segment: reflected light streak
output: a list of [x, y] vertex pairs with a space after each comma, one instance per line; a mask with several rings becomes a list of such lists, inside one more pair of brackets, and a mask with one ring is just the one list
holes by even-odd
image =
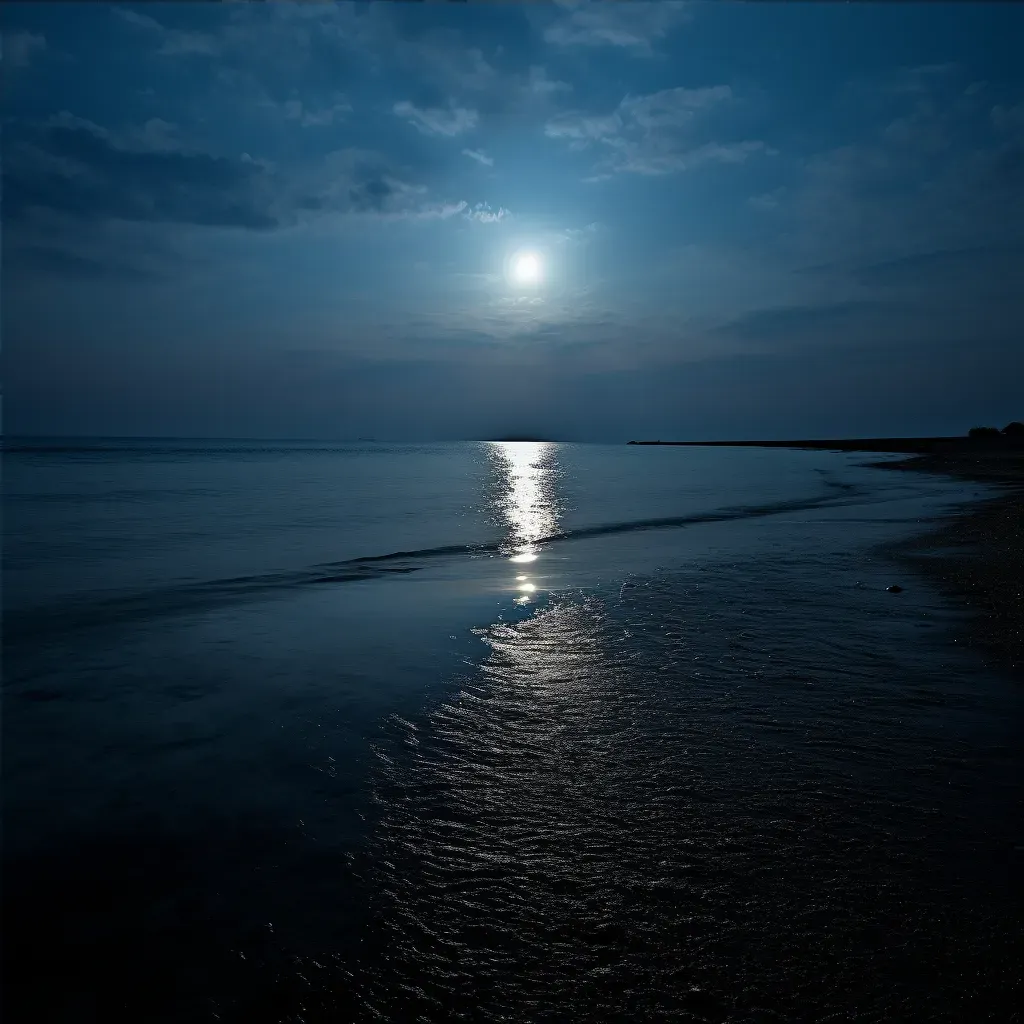
[[554, 493], [554, 445], [544, 442], [491, 442], [490, 453], [498, 479], [499, 495], [497, 501], [501, 515], [509, 531], [504, 551], [514, 563], [530, 563], [539, 557], [538, 541], [557, 532], [559, 516]]

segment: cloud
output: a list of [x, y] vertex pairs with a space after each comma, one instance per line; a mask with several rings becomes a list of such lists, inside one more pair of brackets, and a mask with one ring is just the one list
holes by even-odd
[[732, 90], [727, 84], [691, 89], [681, 87], [668, 89], [647, 95], [625, 97], [620, 104], [620, 112], [624, 118], [645, 129], [654, 129], [683, 126], [691, 120], [696, 112], [708, 109], [732, 98]]
[[481, 223], [495, 223], [503, 221], [511, 216], [511, 212], [502, 206], [493, 211], [487, 203], [477, 203], [471, 210], [467, 210], [466, 217], [471, 220]]
[[64, 112], [41, 126], [17, 133], [8, 147], [4, 169], [5, 215], [15, 219], [35, 208], [91, 220], [115, 219], [263, 229], [274, 227], [278, 220], [272, 211], [263, 168], [242, 159], [179, 148], [173, 140], [173, 129], [165, 121], [152, 121], [138, 131], [118, 136], [95, 124]]
[[559, 4], [562, 12], [544, 29], [543, 38], [549, 44], [560, 47], [617, 47], [638, 56], [650, 56], [653, 52], [652, 46], [685, 21], [689, 15], [689, 5], [671, 0], [657, 3], [599, 0], [592, 2], [578, 2], [572, 1]]
[[[207, 152], [185, 144], [176, 126], [158, 119], [116, 133], [66, 112], [39, 125], [17, 124], [8, 134], [3, 172], [5, 219], [13, 226], [72, 221], [91, 232], [110, 221], [267, 231], [313, 221], [328, 215], [372, 216], [387, 220], [443, 220], [465, 212], [479, 222], [502, 219], [508, 212], [479, 205], [471, 210], [467, 202], [431, 200], [425, 186], [407, 181], [399, 168], [381, 154], [357, 149], [336, 150], [313, 162], [283, 170], [246, 153], [232, 155]], [[34, 244], [47, 246], [48, 238], [34, 238]]]
[[771, 191], [754, 196], [748, 198], [747, 203], [754, 209], [764, 212], [770, 212], [778, 209], [786, 192], [785, 188], [781, 187]]
[[612, 112], [602, 115], [573, 112], [566, 112], [550, 120], [544, 128], [548, 137], [565, 138], [582, 143], [613, 140], [622, 135], [642, 136], [663, 134], [687, 127], [698, 113], [704, 112], [731, 99], [734, 94], [727, 84], [693, 89], [673, 88], [645, 95], [626, 95]]
[[[443, 107], [448, 97], [460, 97], [463, 104], [474, 108], [484, 115], [505, 113], [511, 110], [534, 109], [549, 103], [557, 96], [572, 91], [572, 84], [553, 77], [542, 63], [536, 60], [528, 66], [508, 66], [515, 50], [510, 46], [483, 49], [469, 31], [438, 27], [427, 28], [418, 11], [399, 4], [355, 5], [351, 7], [368, 6], [380, 12], [370, 48], [376, 53], [387, 53], [393, 64], [407, 70], [417, 89], [407, 98], [420, 107]], [[520, 15], [525, 21], [533, 13], [528, 10]], [[507, 17], [515, 17], [519, 13], [510, 11]]]
[[712, 330], [710, 334], [745, 343], [770, 346], [776, 350], [783, 347], [851, 340], [857, 333], [877, 330], [882, 322], [892, 320], [896, 308], [892, 303], [868, 300], [849, 300], [830, 303], [783, 306], [750, 311]]
[[494, 160], [481, 150], [477, 150], [463, 149], [461, 154], [489, 168], [494, 165]]
[[279, 111], [286, 120], [295, 121], [303, 127], [323, 127], [344, 119], [352, 112], [352, 107], [344, 97], [337, 93], [332, 103], [320, 104], [293, 97], [280, 103], [267, 99], [264, 104]]
[[395, 181], [384, 176], [371, 176], [364, 180], [352, 184], [349, 189], [349, 196], [352, 208], [358, 212], [366, 212], [370, 211], [383, 212], [393, 198], [400, 193], [400, 188]]
[[365, 217], [369, 216], [383, 222], [428, 222], [449, 220], [461, 214], [471, 216], [470, 204], [464, 200], [440, 200], [420, 201], [415, 203], [390, 201], [391, 192], [378, 203], [354, 209], [355, 215]]
[[751, 155], [759, 153], [773, 155], [777, 152], [756, 139], [730, 143], [710, 142], [683, 152], [656, 152], [641, 145], [625, 147], [621, 158], [616, 159], [613, 165], [617, 171], [621, 171], [647, 175], [659, 175], [688, 170], [709, 163], [737, 164], [745, 162]]
[[549, 121], [545, 126], [545, 133], [549, 138], [568, 139], [572, 148], [583, 148], [591, 142], [617, 137], [624, 125], [622, 117], [616, 112], [602, 116], [584, 115], [577, 112], [566, 112]]
[[202, 32], [181, 30], [168, 28], [156, 19], [148, 15], [141, 14], [129, 8], [116, 7], [112, 9], [113, 15], [132, 28], [148, 33], [159, 40], [158, 54], [169, 57], [184, 56], [218, 56], [222, 51], [222, 42], [215, 35]]
[[233, 67], [220, 67], [215, 73], [216, 87], [210, 98], [220, 102], [224, 111], [236, 117], [239, 109], [246, 113], [263, 112], [276, 122], [289, 122], [304, 128], [327, 127], [347, 119], [354, 111], [347, 96], [332, 85], [328, 87], [319, 80], [305, 87], [301, 96], [294, 84], [294, 76], [285, 76], [280, 79]]
[[926, 93], [931, 92], [938, 80], [948, 78], [958, 72], [959, 67], [955, 62], [921, 65], [898, 68], [881, 79], [881, 89], [894, 93]]
[[1024, 136], [1024, 102], [1013, 106], [996, 105], [991, 109], [990, 116], [992, 124], [997, 131], [1010, 135], [1017, 135]]
[[447, 219], [462, 213], [468, 209], [468, 204], [464, 201], [457, 202], [443, 202], [427, 204], [406, 215], [412, 219], [421, 220]]
[[448, 108], [419, 108], [407, 100], [394, 104], [393, 111], [395, 115], [404, 119], [423, 134], [453, 137], [472, 129], [477, 125], [478, 115], [475, 110], [452, 106]]
[[466, 47], [459, 36], [451, 32], [440, 31], [416, 41], [414, 59], [429, 78], [443, 87], [459, 92], [479, 92], [493, 89], [501, 79], [501, 75], [486, 58], [478, 47]]
[[398, 5], [335, 3], [286, 4], [218, 4], [203, 21], [204, 30], [188, 32], [165, 26], [153, 14], [117, 7], [114, 15], [133, 32], [149, 39], [156, 53], [168, 58], [214, 57], [219, 84], [250, 93], [249, 104], [259, 104], [268, 95], [279, 105], [291, 103], [295, 82], [304, 82], [302, 102], [315, 107], [306, 124], [328, 124], [341, 118], [342, 110], [330, 108], [327, 93], [340, 88], [351, 92], [350, 85], [363, 74], [379, 72], [386, 62], [403, 68], [411, 79], [405, 118], [424, 134], [455, 136], [475, 127], [481, 116], [523, 107], [538, 107], [571, 90], [571, 84], [553, 78], [541, 63], [506, 71], [496, 66], [497, 53], [486, 52], [459, 30], [426, 26], [422, 18]]
[[[798, 180], [791, 186], [783, 201], [786, 229], [781, 239], [792, 255], [813, 263], [830, 262], [838, 252], [851, 264], [870, 264], [899, 259], [911, 253], [1011, 244], [1024, 237], [1024, 147], [1012, 134], [993, 131], [991, 108], [958, 88], [943, 74], [924, 76], [932, 91], [905, 93], [896, 117], [853, 141], [808, 157]], [[1013, 109], [1011, 97], [1004, 109]]]
[[115, 7], [110, 11], [114, 17], [135, 28], [155, 32], [164, 32], [164, 26], [158, 21], [150, 16], [141, 14], [127, 7]]
[[124, 137], [141, 150], [168, 151], [181, 148], [182, 144], [178, 126], [160, 118], [150, 118], [140, 128], [128, 131]]
[[159, 280], [160, 275], [137, 263], [129, 262], [110, 253], [106, 258], [98, 258], [53, 245], [39, 244], [17, 245], [15, 252], [7, 254], [11, 265], [20, 273], [38, 273], [49, 276], [93, 280], [106, 280], [110, 279], [136, 281]]
[[525, 77], [523, 88], [528, 93], [534, 96], [545, 98], [555, 94], [572, 91], [572, 85], [560, 80], [554, 80], [549, 77], [545, 68], [535, 65], [530, 67]]
[[[907, 88], [891, 92], [873, 126], [841, 145], [808, 157], [786, 186], [747, 201], [754, 208], [775, 213], [764, 225], [775, 233], [765, 246], [775, 265], [804, 280], [797, 290], [807, 302], [801, 309], [755, 313], [724, 328], [719, 336], [783, 349], [795, 342], [885, 343], [898, 352], [955, 338], [1010, 339], [1024, 329], [1024, 303], [1018, 281], [1024, 242], [1024, 148], [992, 113], [992, 87], [984, 91], [964, 89], [951, 69], [918, 70], [902, 79]], [[1001, 109], [1012, 110], [1020, 95], [1000, 93]]]
[[301, 169], [293, 172], [287, 184], [287, 191], [302, 209], [317, 214], [350, 212], [359, 215], [370, 215], [391, 219], [412, 218], [425, 211], [424, 216], [432, 216], [434, 209], [426, 199], [427, 187], [406, 180], [402, 171], [385, 156], [374, 151], [349, 148], [334, 151]]
[[207, 249], [194, 246], [186, 236], [171, 235], [160, 224], [121, 222], [90, 223], [85, 230], [69, 221], [62, 225], [51, 220], [49, 224], [20, 225], [5, 237], [5, 246], [9, 260], [8, 270], [20, 278], [59, 278], [84, 282], [141, 283], [181, 282], [183, 278], [194, 278], [209, 274], [212, 266]]
[[718, 85], [694, 89], [675, 88], [644, 95], [626, 95], [614, 110], [606, 114], [567, 112], [550, 119], [544, 127], [547, 137], [568, 141], [570, 149], [583, 150], [599, 144], [606, 151], [585, 181], [594, 182], [605, 180], [617, 173], [631, 173], [651, 176], [675, 173], [708, 163], [741, 163], [756, 153], [775, 154], [773, 150], [760, 140], [746, 140], [725, 143], [716, 141], [695, 145], [690, 136], [699, 116], [731, 100], [734, 96], [729, 86]]
[[2, 55], [3, 66], [9, 69], [15, 68], [20, 69], [30, 65], [35, 55], [44, 51], [47, 47], [46, 38], [41, 34], [29, 32], [4, 32], [0, 38], [0, 55]]
[[332, 214], [351, 214], [363, 219], [372, 218], [388, 222], [409, 222], [447, 220], [470, 209], [466, 200], [435, 199], [430, 197], [426, 186], [405, 180], [401, 169], [395, 166], [386, 156], [372, 151], [346, 149], [336, 151], [310, 165], [290, 185], [288, 192], [302, 208], [315, 215]]
[[595, 236], [601, 229], [601, 225], [596, 222], [592, 222], [585, 225], [581, 228], [567, 228], [557, 233], [557, 240], [564, 243], [581, 243]]
[[40, 208], [5, 224], [4, 248], [8, 258], [5, 271], [18, 276], [73, 279], [81, 281], [119, 281], [148, 282], [168, 280], [205, 267], [205, 260], [201, 253], [193, 253], [177, 238], [169, 237], [164, 225], [141, 221], [79, 220], [57, 211]]
[[168, 57], [179, 56], [218, 56], [221, 51], [220, 43], [216, 38], [205, 33], [171, 30], [166, 32], [165, 39], [159, 50], [160, 54]]
[[870, 289], [889, 291], [918, 292], [928, 299], [938, 289], [947, 294], [977, 294], [1016, 296], [1019, 292], [1019, 269], [1024, 261], [1024, 237], [1015, 243], [918, 252], [898, 258], [877, 263], [850, 266], [847, 271], [853, 279]]
[[372, 64], [377, 53], [386, 52], [392, 39], [391, 16], [377, 5], [348, 3], [227, 3], [207, 5], [202, 21], [202, 30], [184, 30], [166, 25], [153, 14], [163, 16], [161, 7], [147, 5], [153, 13], [143, 13], [117, 5], [112, 13], [127, 28], [150, 41], [154, 53], [170, 60], [214, 60], [218, 72], [229, 70], [253, 73], [266, 89], [284, 94], [300, 80], [313, 90], [328, 92], [342, 87], [353, 66]]
[[369, 191], [369, 198], [353, 204], [353, 212], [358, 216], [370, 216], [383, 222], [426, 222], [450, 219], [469, 210], [469, 204], [465, 201], [431, 201], [414, 203], [395, 201], [395, 195], [401, 195], [393, 190], [391, 183], [379, 183], [377, 188]]

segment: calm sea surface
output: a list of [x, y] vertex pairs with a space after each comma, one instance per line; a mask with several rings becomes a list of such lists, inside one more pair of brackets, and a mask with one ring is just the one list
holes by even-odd
[[4, 462], [4, 939], [9, 1020], [86, 1021], [1012, 1021], [1022, 995], [1022, 692], [962, 645], [962, 615], [878, 550], [979, 492], [975, 485], [863, 467], [864, 456], [811, 452], [517, 443], [415, 444], [56, 440], [6, 443]]

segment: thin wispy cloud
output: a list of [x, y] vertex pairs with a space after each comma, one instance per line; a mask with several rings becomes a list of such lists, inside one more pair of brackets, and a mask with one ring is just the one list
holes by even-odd
[[533, 95], [546, 98], [571, 92], [573, 87], [569, 82], [551, 78], [547, 70], [543, 66], [532, 65], [525, 76], [525, 90]]
[[618, 48], [638, 56], [651, 56], [654, 45], [687, 20], [690, 12], [688, 4], [669, 0], [659, 3], [633, 2], [613, 2], [609, 0], [561, 0], [559, 13], [543, 32], [543, 39], [556, 47]]
[[414, 210], [406, 212], [388, 215], [397, 219], [428, 220], [444, 220], [455, 216], [467, 210], [468, 204], [464, 201], [456, 202], [443, 202], [426, 204]]
[[492, 167], [494, 164], [494, 159], [483, 152], [479, 150], [463, 149], [461, 154], [486, 167]]
[[8, 69], [17, 69], [26, 68], [32, 63], [36, 56], [46, 50], [47, 46], [46, 39], [41, 33], [29, 32], [5, 32], [0, 37], [0, 55], [4, 67]]
[[996, 130], [1009, 136], [1015, 136], [1019, 138], [1024, 138], [1024, 102], [1013, 106], [1005, 106], [998, 104], [992, 107], [990, 114], [992, 123]]
[[334, 102], [322, 105], [295, 98], [288, 99], [281, 104], [269, 104], [277, 108], [285, 119], [297, 122], [303, 127], [324, 127], [345, 119], [352, 113], [352, 106], [345, 98], [339, 96]]
[[176, 29], [167, 27], [155, 18], [128, 8], [115, 7], [111, 9], [114, 16], [127, 25], [149, 35], [158, 41], [157, 54], [167, 57], [180, 57], [195, 56], [214, 57], [219, 55], [223, 49], [221, 41], [212, 33]]
[[598, 155], [592, 173], [584, 179], [592, 183], [607, 180], [614, 175], [626, 173], [654, 176], [676, 173], [711, 163], [739, 164], [756, 153], [774, 153], [773, 149], [761, 140], [699, 141], [695, 131], [701, 120], [733, 99], [733, 91], [727, 84], [695, 88], [678, 87], [648, 94], [626, 95], [612, 112], [600, 114], [571, 111], [560, 114], [547, 122], [544, 131], [549, 138], [564, 141], [574, 150], [598, 149]]
[[396, 116], [406, 121], [423, 134], [453, 137], [472, 130], [477, 125], [479, 118], [476, 110], [455, 106], [444, 108], [421, 108], [408, 101], [402, 101], [394, 104], [393, 111]]

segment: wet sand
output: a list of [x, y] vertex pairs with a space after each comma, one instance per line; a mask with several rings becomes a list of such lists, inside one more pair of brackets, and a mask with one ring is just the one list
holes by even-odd
[[924, 454], [896, 462], [875, 463], [887, 469], [948, 474], [997, 486], [1005, 493], [965, 506], [937, 525], [936, 529], [903, 544], [895, 554], [925, 573], [951, 597], [966, 604], [976, 613], [968, 641], [977, 644], [1017, 676], [1024, 678], [1024, 450], [1009, 448], [987, 452], [963, 442], [946, 452]]
[[981, 440], [958, 437], [880, 438], [697, 442], [631, 441], [638, 445], [795, 448], [873, 453], [907, 453], [905, 460], [867, 463], [888, 470], [941, 473], [994, 485], [1003, 491], [1002, 495], [964, 506], [929, 532], [890, 550], [890, 554], [922, 571], [953, 599], [965, 603], [976, 612], [968, 642], [977, 643], [984, 652], [1024, 679], [1024, 443], [1018, 438], [999, 437]]

